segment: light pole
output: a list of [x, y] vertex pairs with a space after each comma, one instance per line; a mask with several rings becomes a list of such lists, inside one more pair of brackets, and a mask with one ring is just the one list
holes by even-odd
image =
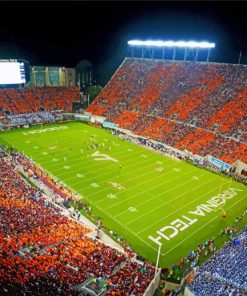
[[157, 257], [156, 265], [155, 272], [155, 276], [157, 274], [159, 261], [160, 253], [162, 245], [160, 242], [159, 245]]

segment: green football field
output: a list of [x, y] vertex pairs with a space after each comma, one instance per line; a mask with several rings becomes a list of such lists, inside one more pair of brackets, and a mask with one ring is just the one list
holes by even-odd
[[[234, 220], [246, 207], [247, 190], [245, 185], [230, 180], [226, 177], [215, 174], [182, 161], [175, 160], [134, 144], [122, 140], [105, 130], [76, 122], [25, 129], [21, 129], [0, 133], [0, 142], [14, 147], [31, 158], [45, 170], [81, 195], [89, 202], [95, 215], [102, 217], [103, 223], [107, 228], [115, 231], [126, 239], [135, 251], [155, 263], [157, 255], [158, 243], [162, 243], [160, 261], [160, 266], [165, 267], [177, 262], [183, 256], [187, 256], [190, 251], [196, 248], [198, 243], [201, 243], [219, 234], [222, 229], [231, 224]], [[220, 218], [225, 210], [228, 218], [224, 221]]]

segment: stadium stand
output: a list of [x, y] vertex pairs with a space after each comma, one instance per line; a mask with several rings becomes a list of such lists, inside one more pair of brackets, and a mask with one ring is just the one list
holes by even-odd
[[[4, 295], [79, 295], [75, 288], [92, 277], [105, 283], [106, 295], [131, 295], [142, 296], [154, 277], [154, 268], [145, 261], [141, 264], [133, 260], [128, 255], [106, 245], [102, 242], [87, 236], [92, 230], [63, 215], [61, 209], [46, 199], [39, 190], [25, 182], [17, 172], [16, 166], [21, 165], [28, 174], [35, 175], [38, 181], [49, 188], [66, 202], [71, 201], [73, 194], [35, 166], [26, 158], [17, 153], [8, 157], [0, 155], [0, 288]], [[99, 96], [86, 110], [94, 114], [105, 116], [108, 120], [139, 135], [154, 139], [181, 150], [188, 150], [201, 156], [212, 155], [230, 164], [239, 159], [247, 163], [247, 97], [246, 66], [238, 65], [168, 61], [126, 58]], [[31, 87], [29, 88], [7, 89], [0, 90], [0, 124], [23, 125], [58, 121], [62, 119], [60, 111], [72, 112], [72, 103], [80, 101], [79, 88], [48, 87]], [[247, 295], [245, 264], [246, 266], [246, 229], [200, 268], [196, 277], [189, 279], [189, 286], [195, 295]]]
[[79, 88], [75, 87], [68, 88], [62, 87], [28, 87], [26, 88], [12, 88], [0, 89], [0, 103], [2, 116], [4, 114], [14, 115], [21, 114], [32, 113], [40, 111], [46, 111], [63, 110], [67, 112], [72, 112], [72, 102], [80, 102], [80, 95]]
[[12, 125], [14, 126], [32, 124], [38, 124], [44, 122], [50, 122], [50, 123], [58, 121], [63, 119], [61, 112], [55, 111], [57, 112], [50, 111], [52, 112], [46, 111], [41, 111], [36, 113], [32, 113], [13, 115], [6, 115], [7, 123], [6, 121], [4, 122], [9, 124], [7, 125]]
[[106, 116], [107, 120], [117, 123], [121, 127], [128, 129], [138, 134], [155, 139], [180, 149], [186, 149], [201, 156], [212, 155], [231, 164], [238, 159], [246, 162], [247, 149], [246, 138], [246, 120], [247, 108], [246, 91], [246, 65], [232, 65], [228, 64], [170, 61], [133, 58], [126, 58], [115, 74], [95, 101], [86, 110], [96, 115]]
[[207, 296], [216, 295], [223, 296], [228, 295], [237, 296], [237, 295], [241, 296], [246, 295], [247, 291], [246, 274], [247, 242], [247, 230], [245, 229], [238, 234], [232, 241], [228, 243], [218, 252], [209, 259], [199, 270], [195, 278], [189, 285], [189, 287], [195, 296]]
[[104, 280], [107, 288], [107, 295], [142, 295], [150, 283], [154, 275], [154, 268], [148, 264], [141, 265], [137, 262], [133, 262], [123, 254], [97, 240], [87, 237], [90, 229], [62, 215], [59, 208], [45, 199], [41, 192], [24, 181], [17, 172], [16, 168], [21, 157], [17, 154], [6, 157], [3, 153], [0, 158], [0, 237], [0, 289], [3, 295], [79, 295], [73, 288], [87, 279], [89, 275]]

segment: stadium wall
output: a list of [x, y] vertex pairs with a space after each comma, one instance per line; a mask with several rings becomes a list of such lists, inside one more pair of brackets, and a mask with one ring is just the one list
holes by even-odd
[[186, 285], [184, 292], [184, 296], [195, 296]]
[[148, 287], [143, 295], [144, 296], [153, 296], [155, 292], [155, 291], [158, 287], [159, 285], [160, 277], [161, 269], [159, 269], [154, 278]]

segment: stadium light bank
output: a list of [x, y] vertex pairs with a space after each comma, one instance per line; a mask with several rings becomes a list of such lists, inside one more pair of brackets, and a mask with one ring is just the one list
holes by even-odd
[[183, 49], [184, 49], [184, 54], [183, 59], [186, 60], [191, 53], [194, 61], [197, 61], [199, 53], [199, 51], [203, 51], [207, 50], [207, 54], [206, 61], [209, 62], [210, 53], [211, 49], [215, 48], [215, 43], [212, 43], [204, 41], [200, 42], [192, 41], [174, 41], [168, 40], [170, 41], [154, 40], [144, 40], [146, 41], [138, 40], [129, 40], [127, 45], [131, 46], [132, 50], [132, 54], [130, 55], [134, 56], [134, 47], [138, 47], [142, 49], [141, 57], [144, 58], [147, 52], [149, 53], [149, 58], [154, 58], [154, 52], [155, 48], [158, 49], [162, 49], [162, 59], [166, 58], [166, 50], [173, 49], [173, 53], [172, 58], [174, 61], [176, 58], [176, 50]]

